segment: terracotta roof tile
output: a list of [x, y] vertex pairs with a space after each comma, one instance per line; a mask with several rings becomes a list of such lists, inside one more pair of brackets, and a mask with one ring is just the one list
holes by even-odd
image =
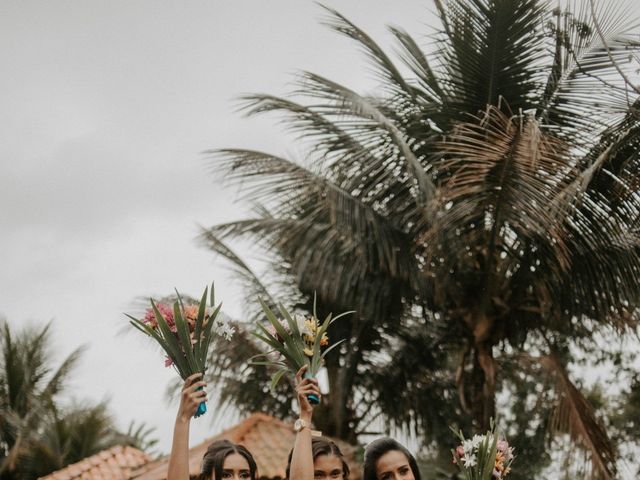
[[[227, 439], [232, 442], [242, 444], [251, 451], [257, 464], [259, 476], [264, 479], [284, 478], [288, 454], [294, 443], [295, 435], [292, 426], [266, 414], [254, 413], [240, 423], [218, 434], [191, 448], [189, 452], [189, 460], [190, 475], [194, 476], [200, 473], [201, 461], [210, 443], [216, 440]], [[164, 457], [133, 472], [133, 479], [138, 480], [165, 480], [168, 464], [168, 457]], [[349, 462], [352, 471], [351, 480], [359, 480], [360, 465], [356, 463], [354, 459], [355, 447], [340, 441], [336, 441]]]
[[145, 453], [132, 447], [124, 446], [116, 446], [96, 454], [39, 479], [40, 480], [127, 480], [131, 479], [132, 469], [145, 465], [151, 461], [151, 457]]

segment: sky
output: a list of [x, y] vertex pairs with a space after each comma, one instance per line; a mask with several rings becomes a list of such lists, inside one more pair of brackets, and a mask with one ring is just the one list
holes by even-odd
[[[160, 451], [168, 452], [177, 404], [167, 403], [165, 389], [176, 373], [164, 368], [162, 355], [144, 336], [129, 330], [124, 312], [133, 312], [135, 298], [170, 294], [174, 288], [195, 297], [212, 281], [228, 315], [242, 316], [240, 289], [220, 262], [195, 242], [200, 227], [242, 218], [247, 214], [236, 193], [211, 174], [205, 150], [226, 147], [259, 149], [296, 158], [301, 153], [272, 117], [246, 119], [238, 110], [238, 95], [255, 92], [286, 94], [297, 71], [312, 70], [362, 92], [374, 86], [362, 55], [353, 44], [320, 25], [325, 12], [314, 2], [306, 0], [199, 0], [53, 1], [3, 0], [0, 4], [0, 170], [0, 315], [16, 330], [27, 324], [41, 326], [52, 320], [54, 350], [58, 361], [83, 344], [87, 348], [69, 386], [74, 398], [95, 401], [107, 399], [120, 427], [125, 430], [131, 419], [155, 427]], [[323, 3], [338, 9], [384, 45], [391, 44], [385, 24], [401, 25], [427, 46], [428, 25], [435, 25], [430, 0], [391, 2], [383, 0], [328, 0]], [[191, 444], [217, 433], [222, 426], [203, 418], [193, 421]], [[239, 252], [250, 258], [258, 254], [245, 245]]]

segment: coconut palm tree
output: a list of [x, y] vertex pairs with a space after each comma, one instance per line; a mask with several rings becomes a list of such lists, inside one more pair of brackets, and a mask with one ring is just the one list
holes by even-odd
[[6, 322], [1, 322], [0, 331], [0, 479], [5, 480], [29, 480], [38, 478], [114, 445], [131, 445], [140, 448], [151, 448], [156, 442], [151, 436], [151, 431], [142, 424], [137, 426], [131, 424], [127, 433], [118, 431], [105, 401], [97, 404], [72, 402], [69, 406], [62, 406], [65, 386], [84, 349], [80, 347], [74, 351], [59, 364], [54, 361], [51, 346], [51, 322], [40, 328], [28, 327], [17, 332], [13, 331]]
[[[355, 41], [373, 65], [381, 85], [374, 95], [361, 95], [316, 73], [302, 72], [296, 90], [286, 99], [263, 94], [244, 97], [249, 115], [278, 111], [309, 152], [302, 162], [254, 150], [226, 149], [212, 152], [217, 177], [238, 185], [256, 210], [253, 218], [217, 225], [203, 232], [203, 242], [229, 259], [245, 280], [257, 281], [249, 268], [228, 246], [229, 239], [247, 238], [270, 255], [270, 270], [264, 285], [292, 288], [302, 296], [298, 306], [307, 308], [314, 291], [324, 311], [357, 310], [357, 315], [337, 327], [334, 336], [349, 339], [327, 367], [331, 389], [330, 433], [348, 437], [365, 417], [357, 411], [363, 396], [355, 387], [368, 384], [359, 375], [371, 365], [384, 374], [371, 383], [366, 411], [379, 409], [384, 418], [406, 425], [432, 421], [418, 396], [403, 404], [398, 393], [417, 391], [437, 379], [455, 379], [457, 406], [482, 431], [496, 414], [496, 392], [515, 371], [545, 379], [554, 387], [549, 431], [566, 433], [589, 454], [595, 472], [605, 478], [615, 477], [617, 454], [600, 421], [566, 371], [568, 344], [613, 328], [621, 334], [635, 327], [640, 259], [638, 254], [640, 110], [639, 90], [632, 82], [640, 45], [633, 31], [633, 16], [616, 2], [589, 1], [561, 8], [545, 0], [434, 0], [441, 24], [425, 50], [404, 30], [393, 27], [400, 67], [363, 31], [336, 11], [327, 9], [329, 27]], [[428, 367], [411, 369], [401, 354], [422, 339], [416, 353], [434, 357]], [[379, 383], [392, 378], [395, 391], [387, 392]]]

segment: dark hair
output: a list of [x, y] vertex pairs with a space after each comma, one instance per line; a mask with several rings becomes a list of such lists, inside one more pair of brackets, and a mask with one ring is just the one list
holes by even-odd
[[407, 448], [392, 438], [384, 437], [372, 442], [365, 447], [363, 473], [363, 480], [377, 480], [376, 473], [376, 466], [378, 461], [382, 456], [390, 451], [398, 451], [404, 454], [407, 459], [415, 480], [422, 480], [415, 457], [409, 452]]
[[238, 454], [245, 458], [249, 466], [251, 480], [256, 480], [257, 465], [251, 453], [244, 446], [233, 443], [227, 440], [218, 440], [209, 445], [202, 461], [202, 465], [199, 480], [210, 480], [213, 472], [215, 475], [215, 480], [222, 480], [224, 460], [228, 456], [234, 453]]
[[[312, 437], [312, 455], [314, 462], [319, 455], [333, 455], [337, 457], [341, 460], [343, 472], [343, 479], [347, 480], [349, 476], [350, 470], [348, 465], [339, 447], [331, 440], [325, 437]], [[286, 478], [289, 479], [291, 462], [293, 453], [293, 448], [289, 454], [286, 469]]]

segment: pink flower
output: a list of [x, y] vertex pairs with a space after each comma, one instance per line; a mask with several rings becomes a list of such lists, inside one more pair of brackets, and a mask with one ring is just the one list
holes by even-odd
[[[280, 342], [283, 342], [283, 340], [277, 332], [275, 328], [272, 324], [269, 324], [266, 328], [269, 334], [274, 338]], [[284, 320], [280, 320], [279, 322], [282, 327], [287, 333], [291, 333], [290, 331], [289, 324]]]
[[161, 303], [157, 303], [156, 306], [158, 310], [162, 315], [166, 321], [171, 331], [175, 333], [177, 330], [173, 314], [173, 311], [171, 307], [165, 304]]
[[462, 457], [466, 454], [465, 453], [464, 449], [462, 445], [461, 445], [456, 448], [455, 452], [458, 457]]
[[172, 359], [171, 358], [167, 356], [165, 359], [165, 367], [170, 367], [174, 363]]
[[[173, 312], [170, 306], [161, 303], [157, 303], [156, 306], [158, 310], [162, 315], [166, 321], [171, 331], [175, 333], [177, 330], [174, 319]], [[146, 310], [143, 322], [155, 329], [158, 329], [158, 324], [153, 307]]]
[[143, 324], [144, 323], [148, 325], [152, 328], [157, 328], [157, 323], [155, 314], [152, 308], [148, 308], [145, 313], [143, 320]]
[[497, 450], [501, 452], [505, 452], [508, 450], [509, 446], [508, 442], [506, 440], [502, 439], [497, 442]]

